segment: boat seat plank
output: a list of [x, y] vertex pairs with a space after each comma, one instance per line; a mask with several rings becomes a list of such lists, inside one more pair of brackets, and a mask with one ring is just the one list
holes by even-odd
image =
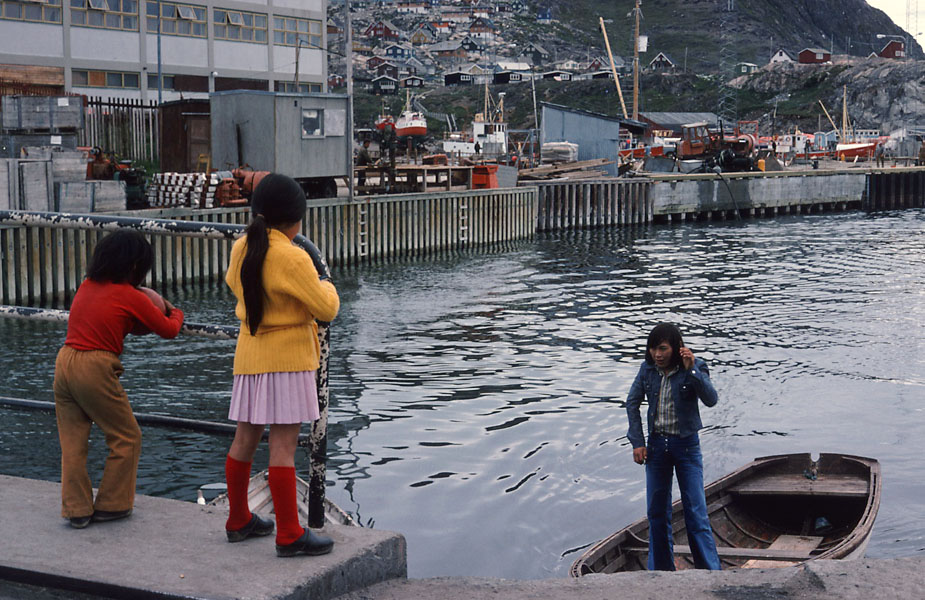
[[[768, 548], [768, 550], [793, 550], [803, 552], [806, 557], [821, 544], [824, 538], [820, 536], [779, 535]], [[742, 566], [744, 568], [772, 568], [788, 566], [798, 562], [787, 563], [787, 562], [752, 559], [745, 562]]]
[[[747, 548], [725, 547], [717, 547], [718, 555], [722, 558], [734, 558], [757, 559], [773, 561], [802, 561], [808, 558], [808, 551], [786, 549], [774, 550], [767, 548]], [[674, 549], [674, 555], [690, 556], [693, 553], [688, 545], [679, 545], [675, 544]], [[648, 547], [629, 547], [625, 551], [639, 553], [648, 552]]]
[[748, 479], [727, 488], [730, 493], [741, 495], [822, 495], [845, 497], [864, 497], [868, 495], [869, 485], [867, 480], [858, 476], [846, 475], [821, 475], [815, 480], [811, 480], [800, 474], [780, 474]]

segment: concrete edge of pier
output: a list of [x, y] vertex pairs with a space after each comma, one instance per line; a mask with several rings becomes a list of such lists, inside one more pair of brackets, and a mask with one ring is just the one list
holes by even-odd
[[323, 532], [335, 539], [335, 549], [329, 556], [276, 558], [274, 535], [245, 541], [229, 545], [224, 534], [225, 511], [173, 499], [136, 496], [134, 514], [126, 520], [92, 524], [84, 530], [73, 529], [60, 515], [60, 484], [0, 475], [0, 580], [94, 596], [140, 599], [229, 599], [280, 600], [294, 598], [328, 599], [393, 578], [407, 577], [407, 558], [405, 538], [399, 534], [375, 529], [327, 524]]
[[663, 600], [669, 598], [696, 600], [867, 600], [874, 598], [908, 599], [921, 598], [925, 587], [925, 556], [889, 560], [812, 561], [804, 565], [773, 569], [740, 569], [717, 572], [693, 570], [670, 573], [641, 571], [608, 575], [522, 581], [486, 578], [462, 577], [392, 580], [344, 595], [338, 600], [399, 600], [422, 599], [457, 600], [615, 600]]

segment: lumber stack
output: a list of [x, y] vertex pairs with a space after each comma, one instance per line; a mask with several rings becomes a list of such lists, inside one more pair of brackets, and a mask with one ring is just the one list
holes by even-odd
[[602, 158], [582, 161], [573, 161], [520, 170], [518, 174], [520, 180], [544, 180], [563, 179], [568, 180], [579, 179], [602, 178], [610, 176], [607, 172], [599, 168], [613, 163], [614, 161]]

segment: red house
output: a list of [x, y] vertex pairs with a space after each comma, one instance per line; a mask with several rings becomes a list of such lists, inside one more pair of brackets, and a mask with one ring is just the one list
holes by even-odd
[[366, 64], [366, 68], [371, 71], [375, 71], [378, 67], [387, 61], [384, 57], [380, 56], [374, 56], [367, 60]]
[[815, 48], [805, 48], [799, 52], [798, 58], [798, 62], [802, 64], [813, 64], [826, 63], [831, 61], [831, 53], [823, 49]]
[[905, 53], [904, 44], [902, 41], [894, 40], [890, 40], [878, 54], [881, 58], [905, 58]]
[[399, 29], [387, 20], [380, 20], [369, 25], [363, 34], [366, 38], [383, 40], [384, 41], [399, 41], [401, 33]]

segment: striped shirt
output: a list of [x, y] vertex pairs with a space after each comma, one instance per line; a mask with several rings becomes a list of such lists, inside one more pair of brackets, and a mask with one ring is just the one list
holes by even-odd
[[660, 387], [654, 427], [655, 433], [667, 435], [680, 435], [680, 425], [676, 415], [671, 391], [670, 378], [679, 371], [678, 366], [669, 371], [658, 369], [662, 377]]

